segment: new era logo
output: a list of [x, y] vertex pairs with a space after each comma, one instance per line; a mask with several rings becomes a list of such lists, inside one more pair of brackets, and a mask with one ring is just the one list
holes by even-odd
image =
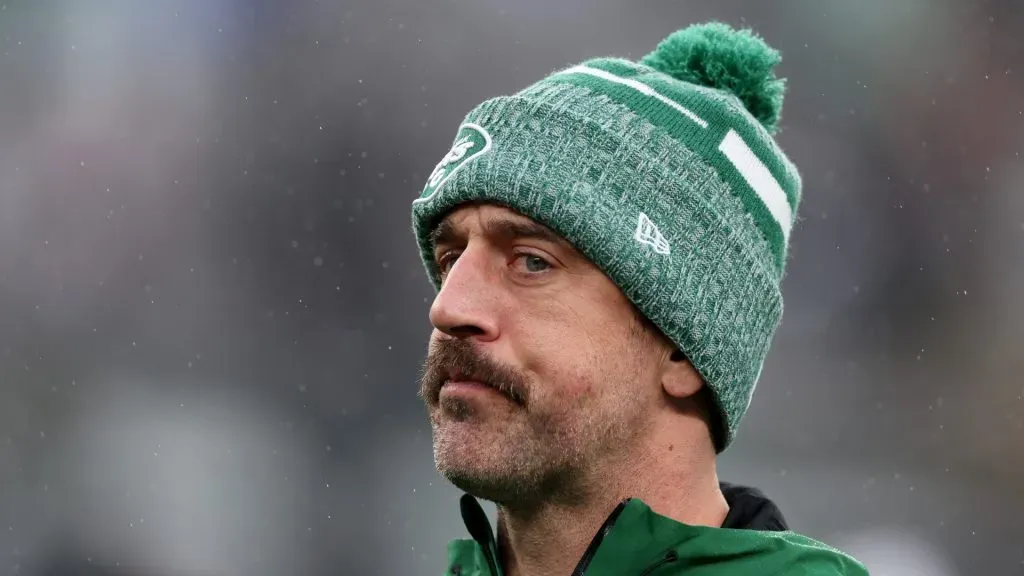
[[651, 246], [657, 253], [666, 255], [670, 254], [670, 247], [667, 240], [656, 226], [645, 213], [641, 212], [639, 215], [638, 224], [634, 235], [634, 239], [642, 244]]

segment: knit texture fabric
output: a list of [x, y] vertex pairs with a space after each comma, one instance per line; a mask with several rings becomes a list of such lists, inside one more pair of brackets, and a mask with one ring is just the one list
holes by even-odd
[[504, 205], [554, 230], [598, 266], [651, 321], [684, 352], [710, 388], [719, 411], [721, 434], [714, 440], [719, 453], [732, 442], [748, 406], [783, 311], [780, 283], [784, 274], [789, 236], [800, 198], [800, 175], [772, 138], [781, 107], [781, 82], [769, 74], [778, 54], [748, 31], [737, 31], [718, 23], [679, 30], [639, 63], [617, 58], [597, 58], [556, 72], [515, 94], [489, 99], [468, 112], [451, 149], [432, 172], [420, 197], [412, 203], [413, 227], [427, 272], [436, 289], [440, 281], [429, 233], [448, 212], [469, 201]]

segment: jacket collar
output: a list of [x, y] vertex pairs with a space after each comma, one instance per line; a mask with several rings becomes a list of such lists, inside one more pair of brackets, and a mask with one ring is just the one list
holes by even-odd
[[[601, 566], [613, 569], [607, 574], [618, 574], [613, 570], [626, 570], [637, 565], [638, 559], [645, 558], [644, 565], [654, 566], [665, 561], [666, 553], [671, 552], [666, 547], [667, 542], [677, 541], [686, 534], [674, 534], [682, 527], [684, 532], [695, 528], [656, 515], [639, 499], [626, 499], [613, 510], [593, 539], [571, 575], [576, 576], [584, 574], [597, 557]], [[468, 494], [459, 499], [463, 520], [472, 538], [451, 541], [448, 546], [448, 564], [451, 574], [490, 574], [496, 576], [504, 576], [496, 540], [488, 518], [477, 500]], [[612, 543], [604, 541], [614, 539], [616, 533], [629, 534], [631, 554], [627, 557], [620, 554], [612, 554], [607, 550], [619, 548]]]
[[761, 491], [756, 488], [721, 482], [720, 488], [729, 506], [729, 512], [721, 527], [728, 528], [773, 531], [785, 531], [789, 529], [788, 524], [778, 506]]
[[[497, 543], [489, 520], [476, 498], [468, 494], [464, 494], [460, 500], [461, 514], [465, 525], [473, 540], [456, 540], [449, 545], [449, 565], [456, 558], [466, 557], [472, 563], [476, 564], [473, 568], [479, 569], [485, 566], [489, 568], [489, 574], [496, 576], [504, 576], [501, 562], [499, 560]], [[471, 567], [463, 565], [463, 571]]]
[[[623, 501], [610, 513], [579, 561], [573, 575], [581, 575], [599, 556], [601, 566], [612, 574], [617, 570], [626, 571], [639, 563], [651, 568], [676, 561], [672, 545], [692, 538], [704, 531], [717, 529], [687, 525], [657, 514], [639, 499], [630, 498]], [[458, 564], [462, 573], [488, 573], [497, 576], [504, 576], [498, 552], [497, 542], [489, 520], [476, 498], [466, 493], [460, 500], [461, 516], [472, 539], [454, 540], [448, 544], [449, 567]], [[754, 488], [721, 482], [720, 487], [730, 508], [722, 528], [754, 530], [783, 531], [789, 528], [779, 508], [760, 491]], [[615, 534], [629, 534], [630, 558], [601, 551], [615, 550]]]

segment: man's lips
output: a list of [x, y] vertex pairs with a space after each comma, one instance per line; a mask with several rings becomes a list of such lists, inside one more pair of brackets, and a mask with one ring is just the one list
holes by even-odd
[[475, 394], [483, 392], [487, 392], [496, 393], [504, 395], [501, 391], [494, 387], [481, 381], [464, 379], [457, 380], [451, 379], [443, 382], [440, 391], [440, 396]]

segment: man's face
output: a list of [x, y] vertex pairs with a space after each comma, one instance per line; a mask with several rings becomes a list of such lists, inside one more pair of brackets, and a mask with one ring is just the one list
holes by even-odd
[[660, 392], [657, 358], [665, 349], [641, 323], [624, 295], [603, 273], [566, 242], [533, 221], [507, 209], [490, 205], [467, 205], [449, 214], [435, 231], [435, 259], [443, 273], [443, 284], [429, 312], [434, 329], [420, 389], [432, 423], [436, 468], [456, 486], [479, 497], [501, 503], [527, 503], [542, 498], [577, 498], [642, 437]]

